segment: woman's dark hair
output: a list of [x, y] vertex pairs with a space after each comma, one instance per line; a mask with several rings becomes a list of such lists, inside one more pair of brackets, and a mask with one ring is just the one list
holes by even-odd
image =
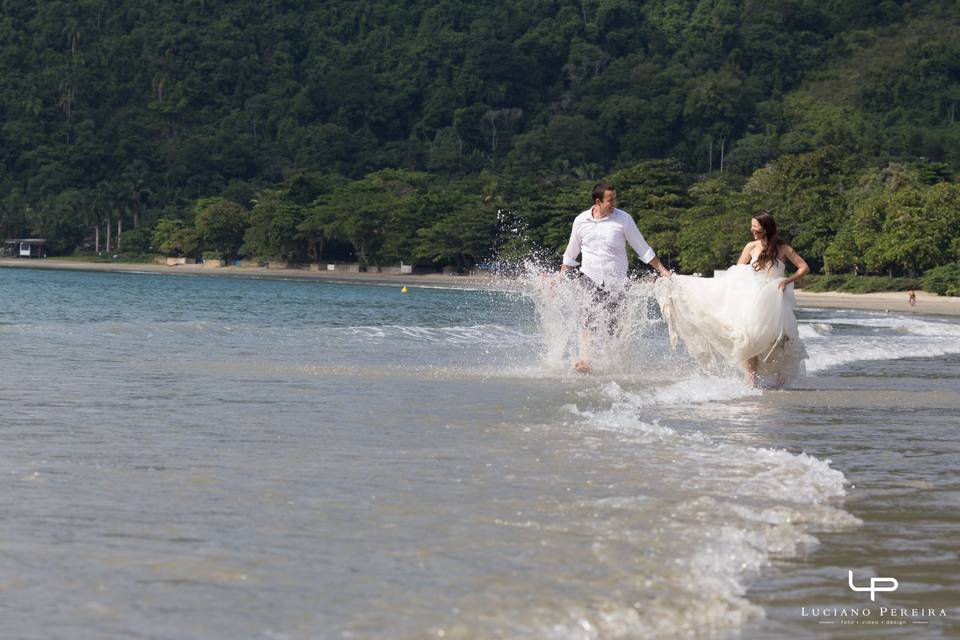
[[763, 237], [761, 241], [762, 250], [752, 265], [756, 271], [761, 271], [775, 265], [778, 260], [779, 248], [786, 243], [779, 237], [775, 220], [768, 212], [763, 212], [752, 217], [759, 222], [763, 231]]

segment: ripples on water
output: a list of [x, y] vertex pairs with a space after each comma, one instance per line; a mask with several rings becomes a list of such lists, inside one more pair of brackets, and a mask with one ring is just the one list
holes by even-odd
[[[179, 637], [339, 638], [344, 637], [580, 638], [699, 637], [722, 632], [758, 637], [806, 637], [823, 629], [798, 613], [801, 606], [858, 602], [845, 585], [846, 573], [899, 576], [904, 587], [890, 600], [913, 605], [946, 602], [958, 591], [956, 530], [958, 435], [960, 327], [951, 321], [856, 312], [807, 310], [800, 313], [810, 375], [789, 391], [759, 394], [733, 376], [706, 376], [668, 347], [665, 330], [642, 282], [632, 288], [620, 332], [595, 344], [597, 375], [584, 378], [571, 373], [579, 304], [575, 287], [533, 275], [519, 292], [507, 294], [308, 283], [8, 270], [0, 316], [0, 338], [5, 346], [2, 445], [5, 485], [0, 506], [0, 572], [7, 632], [22, 638]], [[914, 631], [937, 636], [956, 630], [957, 615]]]

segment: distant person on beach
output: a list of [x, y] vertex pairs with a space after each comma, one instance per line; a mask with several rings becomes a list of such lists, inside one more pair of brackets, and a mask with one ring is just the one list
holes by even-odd
[[581, 373], [591, 373], [588, 356], [590, 335], [596, 328], [596, 310], [602, 308], [614, 322], [623, 298], [628, 268], [626, 244], [630, 245], [643, 262], [651, 266], [663, 277], [670, 277], [671, 273], [665, 267], [645, 240], [631, 216], [624, 211], [617, 208], [617, 193], [614, 187], [601, 181], [594, 186], [592, 194], [592, 207], [579, 214], [575, 219], [560, 271], [561, 275], [566, 274], [571, 267], [578, 267], [577, 256], [583, 254], [579, 272], [587, 278], [581, 280], [590, 293], [592, 305], [586, 316], [581, 336], [578, 357], [574, 364], [575, 370]]
[[[709, 367], [723, 363], [744, 370], [751, 385], [782, 387], [789, 379], [802, 373], [806, 352], [799, 337], [797, 321], [794, 315], [795, 300], [793, 283], [809, 272], [809, 267], [802, 257], [780, 237], [773, 216], [762, 212], [751, 219], [751, 230], [754, 240], [744, 247], [736, 264], [714, 278], [679, 276], [664, 284], [658, 283], [655, 293], [668, 326], [673, 344], [681, 339], [688, 350], [700, 363]], [[788, 260], [798, 269], [791, 277], [786, 276], [785, 265]]]
[[917, 299], [915, 291], [910, 290], [912, 291], [909, 291], [909, 297], [908, 299], [910, 306], [916, 306], [917, 302]]

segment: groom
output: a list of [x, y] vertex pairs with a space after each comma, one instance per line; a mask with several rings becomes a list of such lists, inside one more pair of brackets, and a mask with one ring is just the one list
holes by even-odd
[[[592, 207], [578, 215], [574, 221], [568, 245], [564, 254], [560, 273], [564, 274], [572, 267], [578, 266], [576, 256], [582, 254], [581, 273], [587, 276], [588, 286], [593, 290], [593, 306], [603, 305], [611, 315], [616, 313], [627, 278], [627, 262], [626, 243], [630, 245], [643, 262], [653, 267], [663, 277], [671, 277], [669, 272], [646, 241], [629, 214], [617, 208], [617, 194], [614, 187], [602, 181], [593, 187]], [[581, 335], [579, 356], [573, 366], [579, 373], [591, 373], [591, 368], [587, 360], [588, 341], [591, 327], [587, 325]]]

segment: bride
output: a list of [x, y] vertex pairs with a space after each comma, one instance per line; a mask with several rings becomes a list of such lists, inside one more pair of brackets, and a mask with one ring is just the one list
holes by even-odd
[[[808, 265], [792, 247], [779, 237], [774, 218], [765, 212], [751, 218], [751, 230], [755, 240], [744, 247], [737, 264], [711, 278], [679, 276], [658, 281], [655, 294], [669, 329], [672, 344], [682, 341], [691, 355], [703, 366], [714, 370], [726, 365], [744, 370], [751, 385], [781, 387], [790, 379], [802, 374], [806, 352], [799, 338], [794, 312], [795, 300], [793, 283], [809, 272]], [[785, 261], [789, 261], [798, 269], [791, 277], [785, 277]]]

